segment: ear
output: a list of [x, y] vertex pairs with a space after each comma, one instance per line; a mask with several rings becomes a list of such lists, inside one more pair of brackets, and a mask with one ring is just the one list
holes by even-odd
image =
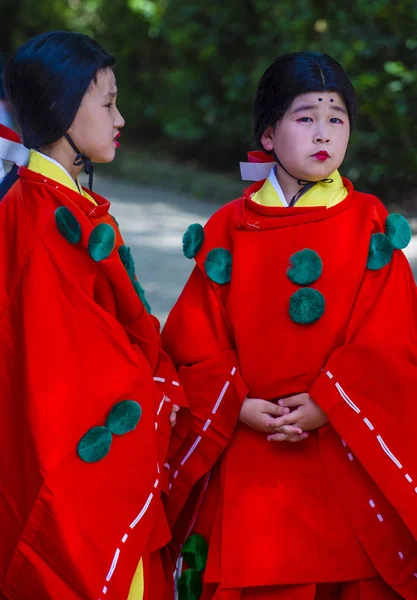
[[264, 132], [261, 137], [261, 143], [263, 147], [266, 151], [272, 151], [274, 147], [273, 138], [273, 127], [269, 126]]

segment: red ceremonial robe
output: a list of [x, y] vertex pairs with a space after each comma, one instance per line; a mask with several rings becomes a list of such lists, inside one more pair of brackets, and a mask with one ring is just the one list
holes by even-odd
[[[258, 206], [249, 198], [264, 182], [253, 184], [241, 198], [224, 206], [206, 224], [204, 241], [196, 256], [197, 264], [163, 331], [163, 344], [177, 367], [190, 404], [190, 414], [180, 418], [172, 444], [169, 519], [174, 527], [174, 556], [190, 530], [205, 536], [210, 545], [205, 581], [220, 584], [221, 590], [356, 580], [380, 576], [405, 599], [417, 599], [417, 440], [412, 429], [417, 421], [417, 301], [415, 281], [403, 252], [395, 250], [389, 263], [376, 269], [367, 267], [371, 235], [385, 232], [386, 210], [375, 197], [357, 192], [346, 179], [347, 198], [332, 208], [282, 208]], [[306, 391], [329, 417], [329, 424], [311, 433], [309, 438], [296, 444], [268, 442], [265, 436], [237, 421], [245, 396], [273, 400]], [[301, 288], [286, 275], [291, 255], [308, 248], [320, 255], [324, 272], [311, 286], [325, 297], [324, 315], [312, 323], [293, 322], [289, 314], [290, 297]], [[213, 272], [213, 249], [222, 248], [232, 260], [231, 281], [216, 283], [226, 271]]]
[[[0, 596], [12, 600], [125, 600], [141, 556], [145, 571], [145, 598], [165, 600], [165, 593], [152, 591], [147, 571], [153, 561], [151, 553], [165, 545], [170, 536], [160, 498], [165, 458], [170, 434], [169, 416], [172, 402], [184, 404], [176, 372], [160, 345], [158, 321], [145, 310], [118, 253], [122, 240], [114, 220], [108, 213], [110, 203], [97, 194], [91, 194], [98, 206], [76, 192], [22, 167], [19, 179], [0, 204], [0, 289], [1, 321], [0, 368], [1, 395], [0, 444]], [[124, 399], [139, 403], [143, 413], [135, 429], [123, 435], [113, 434], [107, 455], [97, 462], [84, 462], [77, 453], [78, 441], [93, 428], [104, 428], [112, 408]], [[116, 232], [116, 247], [100, 260], [100, 240], [91, 234], [104, 224]], [[65, 206], [73, 217], [64, 236], [59, 232], [54, 211]], [[82, 238], [77, 242], [77, 228]]]

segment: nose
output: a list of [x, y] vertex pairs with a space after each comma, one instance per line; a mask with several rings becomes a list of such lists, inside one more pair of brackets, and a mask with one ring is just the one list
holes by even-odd
[[118, 109], [116, 109], [117, 111], [116, 120], [115, 118], [114, 126], [115, 128], [120, 129], [124, 127], [125, 125], [125, 121], [123, 117]]
[[318, 124], [317, 129], [314, 136], [314, 142], [317, 143], [328, 143], [330, 142], [329, 133], [327, 127], [323, 124]]

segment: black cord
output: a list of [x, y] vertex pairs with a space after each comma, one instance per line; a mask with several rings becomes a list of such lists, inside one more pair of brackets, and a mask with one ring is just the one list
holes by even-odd
[[92, 192], [93, 177], [94, 171], [94, 167], [90, 159], [80, 152], [79, 150], [68, 133], [65, 133], [65, 137], [69, 144], [76, 154], [75, 159], [73, 163], [74, 166], [83, 166], [85, 172], [89, 177], [89, 188]]

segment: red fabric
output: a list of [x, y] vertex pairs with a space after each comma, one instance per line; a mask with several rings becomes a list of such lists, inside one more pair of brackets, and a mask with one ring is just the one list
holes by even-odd
[[395, 592], [380, 578], [372, 578], [363, 580], [339, 584], [311, 584], [300, 586], [280, 586], [278, 589], [276, 586], [261, 588], [251, 588], [243, 590], [214, 590], [210, 589], [211, 586], [205, 586], [205, 590], [202, 596], [201, 600], [319, 600], [400, 600], [401, 597]]
[[[79, 194], [26, 169], [20, 169], [20, 178], [0, 204], [0, 302], [1, 308], [0, 379], [1, 383], [0, 458], [0, 590], [8, 600], [40, 599], [44, 600], [115, 599], [126, 598], [140, 557], [163, 546], [170, 537], [160, 498], [162, 472], [170, 431], [168, 420], [170, 405], [167, 401], [159, 412], [163, 394], [152, 378], [159, 375], [168, 381], [170, 394], [173, 380], [178, 380], [175, 370], [161, 349], [155, 322], [144, 310], [116, 250], [105, 260], [95, 264], [87, 252], [88, 238], [94, 226], [105, 221], [116, 228], [108, 212], [109, 203], [95, 193], [97, 208]], [[108, 413], [117, 402], [127, 399], [136, 400], [144, 412], [134, 432], [113, 438], [110, 452], [99, 463], [84, 463], [76, 453], [78, 441], [92, 427], [105, 424]], [[59, 233], [55, 223], [54, 212], [60, 206], [68, 207], [82, 226], [81, 242], [73, 246]], [[123, 242], [117, 230], [117, 245]]]
[[20, 137], [18, 133], [13, 130], [2, 124], [0, 124], [0, 137], [5, 139], [11, 141], [21, 144], [22, 142]]
[[269, 163], [269, 162], [273, 161], [273, 157], [271, 155], [261, 151], [251, 151], [247, 153], [248, 162], [255, 162], [253, 163], [265, 162]]
[[[260, 207], [249, 198], [262, 183], [253, 184], [242, 197], [219, 210], [205, 227], [205, 241], [196, 259], [197, 266], [171, 314], [163, 334], [164, 343], [177, 365], [189, 399], [191, 415], [183, 432], [183, 446], [173, 446], [170, 518], [175, 522], [176, 552], [182, 541], [176, 532], [187, 532], [195, 521], [195, 531], [211, 532], [206, 580], [228, 589], [361, 579], [380, 574], [403, 598], [417, 598], [417, 442], [408, 425], [416, 421], [417, 358], [416, 287], [403, 252], [395, 251], [392, 261], [379, 271], [369, 271], [366, 266], [371, 234], [384, 231], [386, 211], [377, 198], [357, 192], [346, 179], [347, 199], [330, 209]], [[311, 434], [309, 439], [298, 444], [268, 443], [265, 436], [237, 422], [241, 403], [247, 392], [250, 397], [272, 400], [307, 391], [329, 416], [330, 424]], [[300, 288], [285, 276], [291, 255], [305, 248], [314, 249], [323, 260], [323, 275], [311, 286], [325, 295], [326, 309], [322, 318], [308, 326], [290, 321], [289, 297]], [[198, 510], [183, 509], [189, 492], [214, 465], [220, 465], [222, 477], [209, 481], [207, 494], [217, 494], [219, 515], [207, 514], [203, 499]], [[231, 284], [215, 285], [204, 272], [205, 255], [217, 246], [231, 251], [233, 263]], [[214, 428], [206, 423], [223, 381], [229, 381]], [[229, 365], [238, 367], [231, 379]]]

